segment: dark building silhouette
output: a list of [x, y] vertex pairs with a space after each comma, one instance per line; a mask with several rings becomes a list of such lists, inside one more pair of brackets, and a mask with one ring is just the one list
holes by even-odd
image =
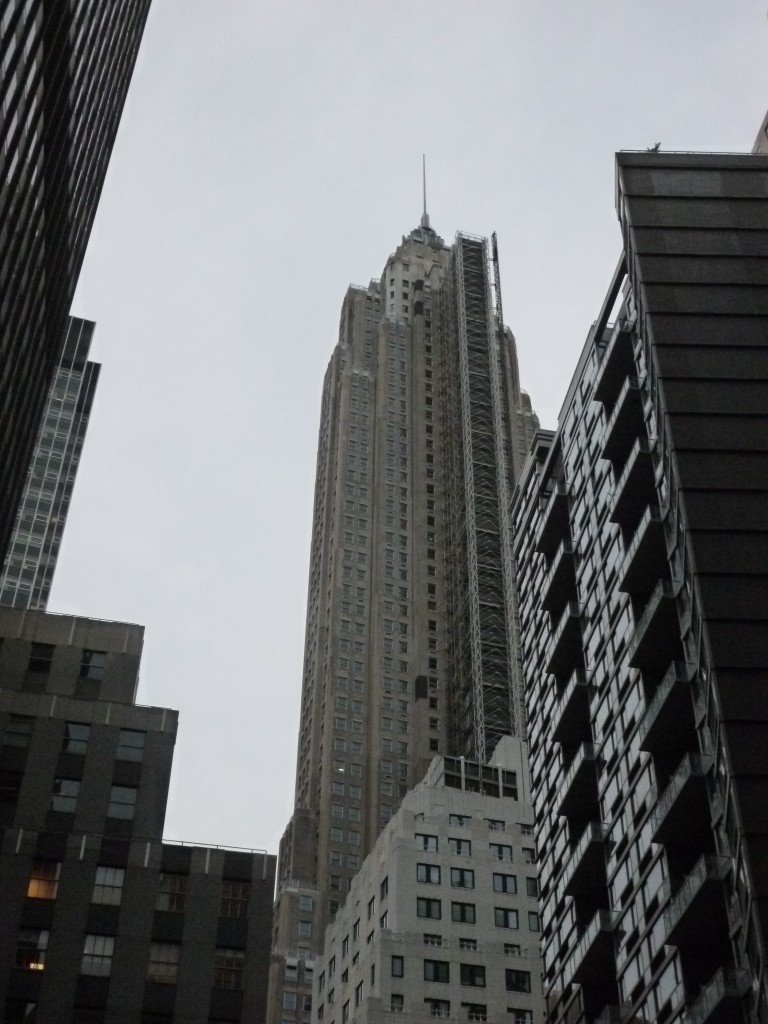
[[78, 3], [73, 0], [5, 0], [0, 17], [0, 110], [0, 303], [0, 554], [6, 550], [45, 399], [63, 343], [69, 310], [87, 244], [149, 6], [149, 0], [124, 0], [120, 3]]
[[0, 1009], [3, 1021], [54, 1024], [204, 1024], [214, 1021], [261, 1023], [265, 1016], [276, 858], [265, 853], [162, 842], [162, 834], [177, 724], [176, 711], [134, 704], [143, 635], [141, 626], [47, 614], [0, 607]]
[[0, 603], [42, 610], [46, 609], [101, 366], [87, 359], [95, 324], [70, 316], [63, 348], [46, 401], [11, 538], [0, 578]]
[[735, 1022], [768, 1019], [766, 941], [768, 877], [768, 557], [768, 156], [658, 153], [619, 153], [616, 196], [625, 249], [599, 317], [590, 332], [554, 433], [540, 433], [518, 486], [513, 518], [542, 901], [542, 935], [549, 1022]]

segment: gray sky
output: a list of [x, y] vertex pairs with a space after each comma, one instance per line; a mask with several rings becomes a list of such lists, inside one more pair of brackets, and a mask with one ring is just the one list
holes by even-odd
[[450, 242], [456, 230], [499, 235], [505, 317], [517, 336], [522, 379], [545, 426], [553, 425], [588, 327], [599, 308], [621, 245], [614, 209], [614, 151], [625, 148], [748, 150], [768, 104], [767, 0], [195, 0], [154, 0], [73, 312], [98, 321], [94, 355], [103, 367], [50, 610], [144, 623], [147, 631], [138, 701], [179, 708], [182, 713], [166, 833], [171, 837], [275, 850], [292, 804], [317, 427], [322, 376], [336, 339], [341, 302], [348, 282], [368, 283], [421, 214], [421, 153], [427, 152], [431, 224]]

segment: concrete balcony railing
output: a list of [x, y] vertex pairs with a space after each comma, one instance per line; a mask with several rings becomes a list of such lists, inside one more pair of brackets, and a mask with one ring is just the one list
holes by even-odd
[[638, 741], [641, 749], [651, 752], [668, 754], [688, 739], [694, 724], [693, 698], [689, 687], [697, 667], [691, 662], [674, 662], [667, 671], [648, 705], [638, 728]]
[[689, 1009], [685, 1017], [686, 1024], [738, 1024], [744, 1019], [743, 1010], [743, 1001], [750, 987], [750, 976], [748, 970], [720, 968], [704, 987], [696, 1000]]
[[569, 535], [568, 488], [563, 482], [556, 482], [542, 507], [540, 523], [535, 540], [535, 548], [548, 556], [552, 555], [557, 549], [560, 542]]
[[[731, 868], [729, 858], [707, 855], [702, 855], [675, 895], [664, 914], [664, 923], [667, 942], [672, 945], [706, 946], [711, 936], [719, 926], [727, 929], [727, 915], [722, 883]], [[713, 897], [717, 887], [721, 890], [719, 900]]]
[[705, 778], [714, 763], [711, 756], [687, 752], [661, 795], [651, 816], [651, 828], [654, 841], [664, 843], [676, 841], [680, 844], [696, 843], [703, 828], [709, 828], [711, 818], [706, 789]]

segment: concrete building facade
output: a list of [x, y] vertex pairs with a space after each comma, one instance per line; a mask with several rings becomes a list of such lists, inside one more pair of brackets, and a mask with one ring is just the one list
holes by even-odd
[[101, 366], [87, 359], [95, 326], [92, 322], [70, 317], [62, 351], [47, 398], [7, 552], [0, 577], [0, 604], [42, 610], [46, 608]]
[[434, 1019], [540, 1024], [544, 1016], [539, 949], [538, 883], [532, 835], [533, 827], [524, 744], [509, 738], [502, 741], [491, 766], [453, 757], [435, 758], [424, 781], [408, 794], [353, 881], [345, 903], [326, 933], [323, 954], [314, 964], [313, 1024], [387, 1024], [393, 1020], [425, 1023]]
[[768, 156], [624, 153], [617, 156], [617, 204], [625, 248], [602, 309], [586, 341], [555, 433], [540, 433], [519, 485], [513, 512], [542, 900], [544, 975], [549, 1021], [694, 1023], [768, 1020], [765, 926], [768, 691], [765, 686], [768, 586], [765, 555], [768, 497]]
[[[387, 260], [381, 279], [348, 289], [342, 308], [339, 338], [324, 380], [318, 451], [294, 815], [282, 842], [276, 922], [274, 985], [282, 985], [284, 955], [314, 956], [360, 865], [407, 792], [422, 778], [435, 754], [447, 751], [483, 760], [503, 734], [520, 732], [522, 698], [519, 683], [514, 585], [507, 509], [513, 483], [537, 422], [519, 382], [514, 338], [503, 326], [496, 260], [486, 240], [459, 234], [451, 247], [435, 234], [426, 215]], [[314, 893], [313, 911], [299, 913], [296, 901]], [[291, 1020], [307, 1020], [300, 1008]]]
[[55, 1024], [197, 1024], [264, 1021], [276, 859], [264, 853], [163, 843], [162, 834], [178, 717], [176, 711], [134, 704], [143, 635], [143, 627], [2, 607], [0, 611], [0, 999], [4, 1021]]

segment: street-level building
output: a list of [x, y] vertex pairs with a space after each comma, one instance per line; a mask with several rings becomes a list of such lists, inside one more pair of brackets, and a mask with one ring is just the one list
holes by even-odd
[[140, 626], [0, 607], [0, 1007], [3, 1021], [42, 1024], [209, 1024], [213, 1022], [264, 1022], [276, 859], [264, 853], [166, 843], [162, 837], [178, 715], [169, 709], [134, 704], [143, 636]]
[[[314, 964], [313, 1024], [390, 1024], [395, 1021], [429, 1024], [437, 1017], [451, 1021], [540, 1024], [544, 1016], [539, 945], [538, 881], [524, 743], [510, 738], [502, 740], [490, 765], [448, 756], [434, 759], [425, 780], [406, 796], [353, 881], [345, 903], [326, 932], [322, 955]], [[282, 999], [293, 1002], [288, 978]]]
[[768, 729], [768, 365], [768, 156], [649, 153], [618, 154], [616, 200], [625, 249], [601, 311], [586, 340], [555, 434], [540, 433], [519, 484], [513, 516], [533, 788], [542, 893], [544, 978], [549, 1021], [696, 1024], [768, 1020], [766, 944]]

